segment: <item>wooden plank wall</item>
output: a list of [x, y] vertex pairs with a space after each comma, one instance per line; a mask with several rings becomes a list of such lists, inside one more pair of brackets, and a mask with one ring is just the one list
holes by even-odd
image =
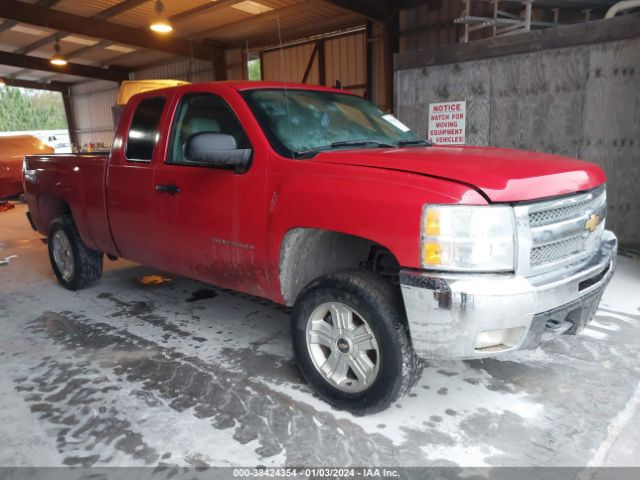
[[[366, 52], [367, 40], [365, 31], [358, 32], [335, 36], [320, 40], [324, 45], [324, 56], [325, 86], [335, 86], [339, 81], [342, 87], [360, 95], [364, 95], [367, 89], [367, 56]], [[272, 49], [261, 52], [263, 80], [284, 81], [297, 83], [301, 82], [315, 46], [315, 42], [307, 42], [291, 46], [286, 46], [281, 49]], [[316, 54], [306, 84], [321, 84], [320, 71], [320, 56]]]
[[371, 83], [370, 87], [371, 91], [371, 100], [379, 106], [384, 112], [391, 112], [392, 108], [393, 98], [388, 87], [388, 82], [393, 81], [387, 73], [388, 72], [385, 54], [383, 26], [375, 22], [370, 22], [371, 31], [370, 33], [371, 37], [368, 41], [371, 51], [370, 59], [371, 63], [369, 67], [371, 74]]
[[[269, 81], [284, 81], [296, 83], [300, 83], [303, 79], [304, 73], [314, 48], [314, 43], [304, 43], [304, 44], [266, 51], [261, 54], [262, 69], [263, 75], [262, 79]], [[318, 58], [316, 55], [307, 83], [310, 84], [319, 84], [319, 79]]]
[[609, 178], [608, 189], [609, 211], [607, 220], [619, 236], [622, 242], [640, 245], [640, 38], [632, 41], [617, 42], [595, 46], [589, 50], [588, 77], [583, 96], [582, 139], [578, 153], [578, 157], [597, 162], [603, 167]]
[[467, 144], [507, 147], [569, 155], [598, 163], [607, 172], [609, 207], [607, 222], [625, 244], [640, 244], [640, 37], [628, 39], [509, 55], [495, 58], [396, 70], [395, 106], [398, 117], [422, 136], [426, 136], [428, 107], [431, 102], [467, 100]]
[[329, 39], [325, 41], [326, 75], [326, 84], [329, 86], [335, 86], [337, 81], [340, 81], [342, 86], [360, 95], [365, 95], [367, 79], [366, 74], [366, 34], [362, 32], [356, 34]]
[[428, 2], [416, 2], [416, 5], [401, 9], [399, 18], [400, 38], [400, 52], [405, 52], [456, 43], [462, 31], [462, 27], [453, 23], [454, 18], [459, 17], [463, 10], [463, 0], [432, 0]]

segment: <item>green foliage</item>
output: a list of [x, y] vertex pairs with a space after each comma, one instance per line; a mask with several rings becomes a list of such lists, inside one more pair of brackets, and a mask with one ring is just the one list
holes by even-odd
[[249, 60], [247, 64], [248, 66], [248, 80], [261, 80], [261, 70], [260, 59], [256, 59], [252, 60]]
[[63, 129], [67, 128], [66, 118], [61, 93], [26, 89], [12, 87], [0, 87], [0, 131], [46, 130]]

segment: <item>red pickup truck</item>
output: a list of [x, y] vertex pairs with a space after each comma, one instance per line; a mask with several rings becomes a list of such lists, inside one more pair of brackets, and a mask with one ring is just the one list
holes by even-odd
[[605, 176], [597, 165], [559, 156], [494, 148], [434, 146], [420, 139], [402, 123], [365, 100], [341, 90], [292, 84], [253, 82], [224, 82], [186, 85], [134, 95], [124, 109], [110, 154], [26, 156], [23, 169], [31, 225], [47, 237], [52, 267], [60, 283], [71, 291], [88, 286], [101, 276], [103, 257], [121, 257], [166, 271], [293, 306], [292, 337], [298, 367], [315, 390], [332, 405], [358, 413], [380, 411], [408, 390], [421, 372], [421, 359], [471, 359], [534, 346], [558, 334], [575, 334], [589, 321], [614, 270], [617, 239], [603, 227], [606, 210]]

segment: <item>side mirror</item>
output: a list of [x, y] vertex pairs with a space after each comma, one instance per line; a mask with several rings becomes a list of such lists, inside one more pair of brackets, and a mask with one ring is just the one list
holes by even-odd
[[187, 138], [184, 149], [184, 158], [189, 161], [206, 163], [223, 168], [233, 169], [237, 173], [243, 173], [247, 171], [251, 163], [252, 153], [252, 149], [238, 149], [236, 141], [234, 137], [228, 134], [211, 132], [201, 132], [192, 135]]

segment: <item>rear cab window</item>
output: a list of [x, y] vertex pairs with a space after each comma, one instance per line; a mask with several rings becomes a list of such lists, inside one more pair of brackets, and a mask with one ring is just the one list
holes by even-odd
[[128, 161], [135, 162], [143, 162], [150, 163], [153, 157], [153, 152], [159, 136], [158, 128], [165, 102], [165, 97], [153, 97], [141, 101], [136, 108], [131, 123], [128, 133], [125, 152], [125, 157]]

